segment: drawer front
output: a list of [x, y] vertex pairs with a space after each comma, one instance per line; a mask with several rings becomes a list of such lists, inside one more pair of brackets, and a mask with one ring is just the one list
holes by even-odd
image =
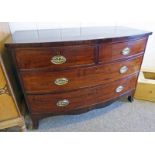
[[139, 71], [142, 60], [142, 56], [132, 59], [127, 60], [129, 61], [120, 61], [116, 63], [112, 63], [103, 65], [99, 65], [94, 67], [87, 67], [56, 72], [40, 72], [42, 71], [34, 72], [22, 72], [21, 74], [26, 92], [30, 94], [33, 93], [41, 93], [60, 92], [67, 91], [82, 88], [95, 86], [101, 84], [105, 84], [125, 77], [138, 71]]
[[134, 89], [136, 84], [137, 74], [133, 76], [126, 79], [120, 80], [116, 82], [114, 82], [109, 85], [101, 85], [99, 86], [86, 89], [80, 89], [80, 90], [63, 93], [54, 94], [36, 95], [28, 95], [29, 106], [32, 113], [32, 114], [47, 113], [60, 114], [67, 111], [79, 109], [83, 108], [88, 107], [95, 104], [105, 102], [109, 100], [113, 99], [125, 93]]
[[67, 67], [80, 66], [85, 65], [94, 64], [94, 57], [95, 47], [93, 46], [89, 46], [83, 45], [81, 46], [71, 46], [44, 48], [26, 48], [16, 49], [15, 52], [17, 63], [19, 69], [40, 69], [51, 68], [55, 69], [59, 68], [62, 69]]
[[144, 52], [146, 46], [147, 40], [147, 38], [143, 38], [138, 40], [125, 42], [116, 43], [112, 43], [102, 44], [99, 48], [99, 62], [105, 63], [103, 62], [109, 62], [115, 60], [126, 58], [130, 58], [129, 57], [134, 55], [140, 53]]

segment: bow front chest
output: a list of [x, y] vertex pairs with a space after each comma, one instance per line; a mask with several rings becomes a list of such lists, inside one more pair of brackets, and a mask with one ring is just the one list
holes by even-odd
[[57, 115], [78, 114], [96, 108], [104, 107], [105, 106], [121, 97], [126, 96], [131, 101], [133, 96], [136, 84], [143, 58], [148, 38], [151, 33], [144, 31], [122, 27], [86, 27], [84, 28], [73, 28], [45, 30], [38, 30], [18, 31], [13, 34], [11, 39], [5, 45], [9, 54], [10, 54], [13, 62], [14, 69], [18, 76], [24, 96], [35, 128], [37, 128], [39, 120], [45, 117]]

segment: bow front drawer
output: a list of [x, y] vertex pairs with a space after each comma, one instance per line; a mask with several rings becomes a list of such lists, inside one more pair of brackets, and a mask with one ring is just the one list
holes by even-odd
[[110, 42], [101, 44], [99, 48], [99, 62], [105, 63], [103, 62], [109, 62], [115, 60], [126, 58], [128, 58], [137, 54], [144, 53], [147, 41], [147, 38], [142, 38], [137, 40], [133, 40], [122, 42], [114, 43]]
[[101, 65], [90, 67], [84, 67], [76, 69], [72, 69], [63, 71], [47, 72], [42, 71], [30, 72], [21, 72], [22, 78], [26, 92], [30, 94], [33, 93], [41, 93], [60, 92], [67, 91], [82, 88], [96, 86], [96, 85], [109, 83], [119, 79], [122, 78], [129, 76], [129, 75], [139, 71], [140, 66], [142, 61], [142, 56], [132, 59], [127, 60], [129, 61], [120, 61], [116, 63], [113, 63]]
[[56, 70], [57, 69], [63, 69], [69, 67], [79, 66], [90, 65], [94, 64], [94, 56], [95, 48], [94, 46], [82, 45], [78, 45], [77, 46], [73, 46], [53, 47], [49, 47], [43, 48], [45, 47], [37, 48], [21, 48], [15, 49], [16, 58], [19, 69], [28, 69], [26, 70], [33, 69], [43, 69], [48, 68]]
[[28, 99], [30, 103], [29, 105], [32, 113], [34, 114], [43, 113], [62, 114], [71, 110], [75, 110], [80, 109], [94, 105], [97, 103], [105, 102], [111, 99], [113, 99], [125, 93], [134, 89], [135, 89], [136, 79], [137, 79], [137, 75], [135, 75], [128, 78], [114, 82], [110, 84], [102, 85], [95, 87], [78, 90], [65, 93], [37, 95], [28, 95]]

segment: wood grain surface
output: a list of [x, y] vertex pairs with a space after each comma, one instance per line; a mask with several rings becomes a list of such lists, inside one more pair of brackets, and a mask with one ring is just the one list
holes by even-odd
[[[75, 114], [88, 111], [92, 109], [105, 106], [123, 96], [127, 96], [131, 102], [132, 100], [138, 76], [142, 62], [148, 38], [148, 36], [153, 33], [144, 31], [121, 27], [95, 27], [91, 28], [73, 29], [51, 30], [41, 30], [36, 32], [35, 30], [17, 32], [13, 35], [13, 39], [5, 44], [11, 56], [22, 87], [26, 102], [30, 112], [34, 127], [38, 128], [38, 121], [43, 118], [49, 116], [65, 114]], [[66, 62], [60, 65], [51, 64], [51, 58], [56, 55], [61, 55], [66, 58]], [[65, 99], [69, 100], [69, 105], [65, 107], [57, 107], [57, 101]], [[55, 84], [55, 80], [61, 78], [66, 78], [69, 82], [60, 86]], [[128, 55], [122, 55], [122, 51], [128, 47], [130, 51]], [[128, 68], [126, 73], [120, 74], [120, 69], [124, 66]], [[117, 94], [115, 90], [119, 85], [123, 86], [123, 90]]]
[[[46, 72], [42, 71], [34, 72], [22, 72], [21, 75], [26, 93], [31, 94], [35, 94], [40, 93], [38, 94], [53, 93], [67, 91], [93, 86], [97, 85], [110, 83], [121, 78], [127, 77], [127, 76], [136, 72], [139, 72], [140, 66], [142, 62], [142, 56], [138, 56], [140, 57], [133, 58], [126, 61], [119, 61], [114, 63], [110, 63], [105, 65], [100, 65], [92, 67], [85, 67], [81, 68], [62, 71], [52, 72]], [[59, 86], [54, 83], [57, 78], [66, 78], [68, 79], [68, 83], [64, 85], [60, 86]], [[120, 72], [120, 68], [122, 67], [124, 66], [128, 67], [128, 71], [126, 73], [122, 74]]]
[[[136, 80], [137, 78], [137, 74], [134, 75], [122, 80], [119, 80], [110, 84], [95, 86], [97, 87], [93, 87], [86, 89], [80, 89], [80, 90], [63, 93], [52, 94], [38, 95], [29, 95], [28, 98], [30, 106], [31, 111], [33, 114], [44, 113], [60, 114], [65, 111], [66, 112], [72, 110], [84, 108], [88, 106], [94, 105], [94, 104], [108, 101], [117, 97], [121, 94], [123, 94], [134, 89], [135, 89]], [[62, 100], [65, 99], [69, 100], [70, 104], [65, 107], [59, 107], [56, 105], [59, 100]], [[123, 86], [124, 87], [122, 91], [119, 93], [116, 92], [116, 88], [119, 86]]]

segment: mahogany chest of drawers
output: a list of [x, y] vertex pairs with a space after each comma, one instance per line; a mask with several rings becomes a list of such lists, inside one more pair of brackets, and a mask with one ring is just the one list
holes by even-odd
[[43, 118], [54, 115], [77, 114], [96, 108], [103, 107], [125, 95], [131, 101], [133, 96], [136, 84], [143, 58], [148, 38], [151, 32], [149, 32], [122, 27], [86, 27], [84, 28], [61, 29], [47, 30], [19, 31], [14, 33], [11, 40], [6, 42], [5, 47], [6, 45], [7, 50], [11, 56], [15, 69], [15, 71], [18, 75], [28, 108], [35, 128], [38, 128], [38, 121]]

